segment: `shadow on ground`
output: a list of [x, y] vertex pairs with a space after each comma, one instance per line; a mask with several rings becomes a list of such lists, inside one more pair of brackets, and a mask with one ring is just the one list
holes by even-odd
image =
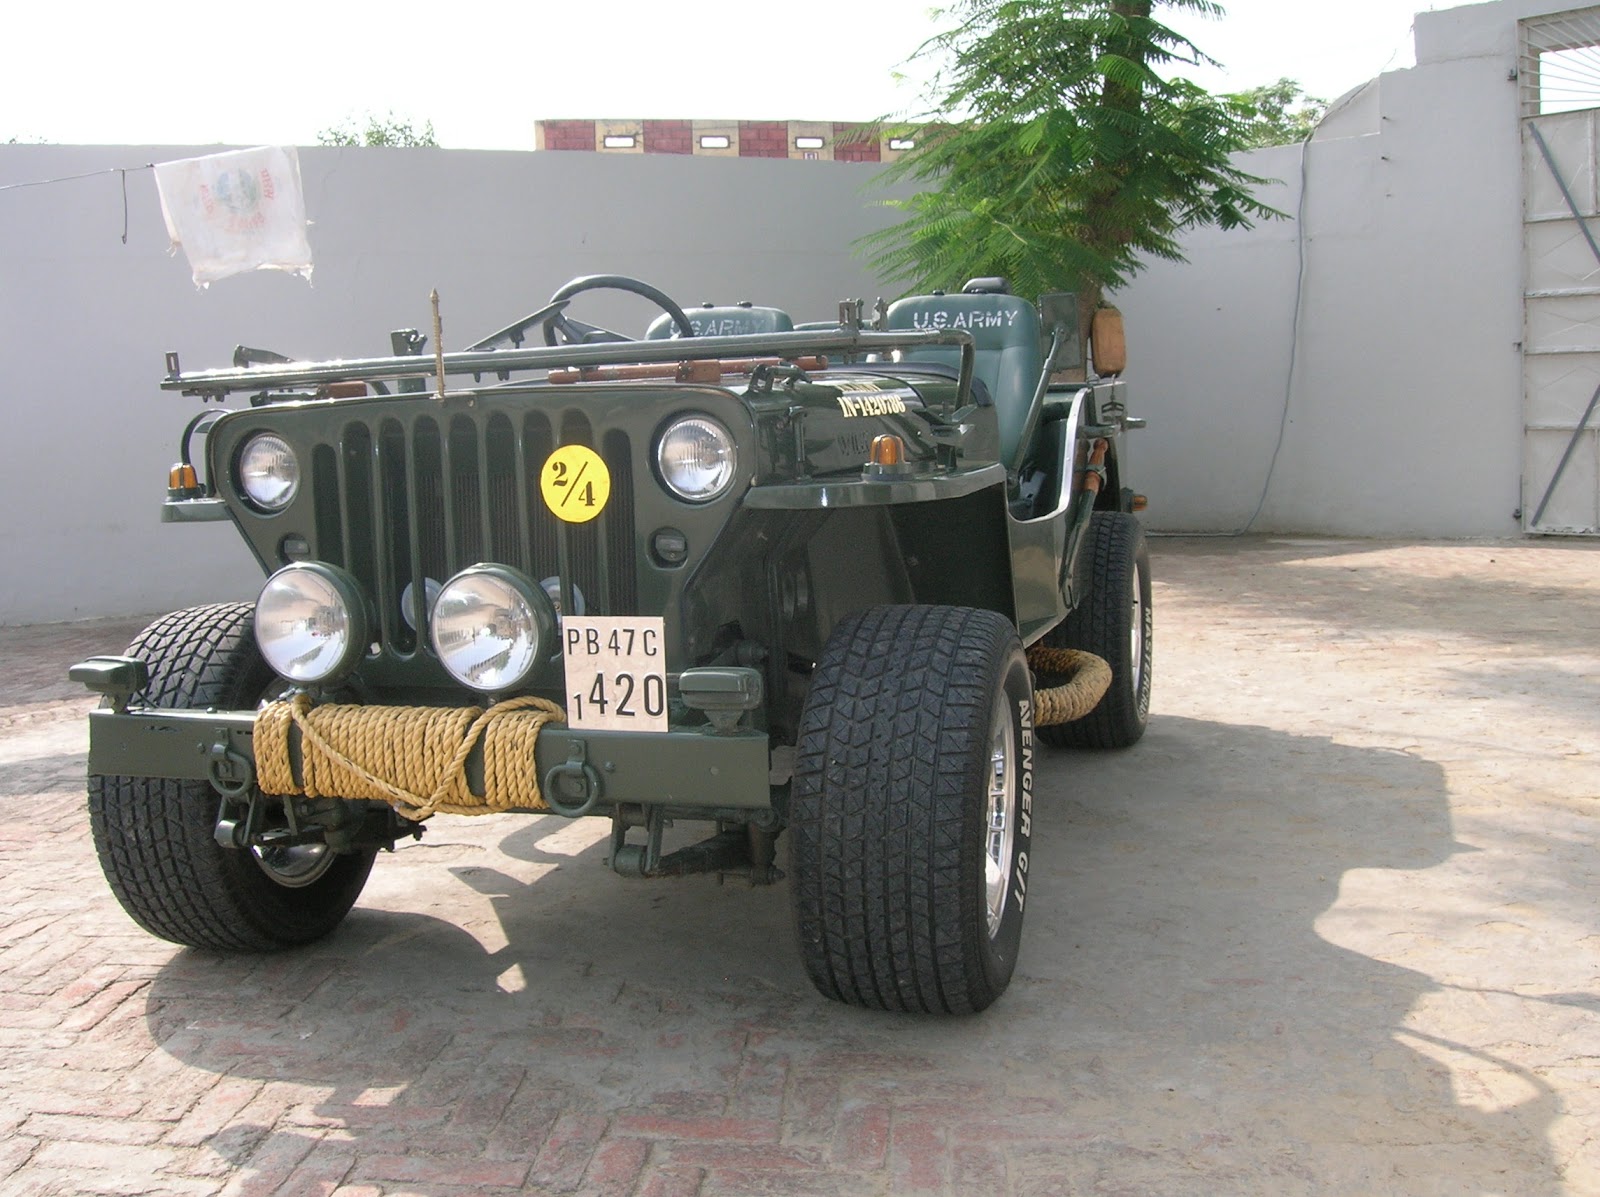
[[[1367, 951], [1335, 945], [1317, 927], [1357, 870], [1423, 876], [1465, 850], [1453, 840], [1442, 770], [1424, 759], [1249, 726], [1157, 717], [1142, 745], [1123, 754], [1053, 754], [1042, 771], [1023, 961], [1011, 992], [987, 1014], [962, 1021], [883, 1016], [828, 1004], [811, 992], [795, 960], [785, 887], [752, 891], [695, 880], [632, 884], [608, 875], [599, 844], [570, 855], [541, 848], [564, 825], [552, 818], [517, 824], [442, 824], [428, 840], [380, 861], [388, 910], [359, 908], [328, 942], [288, 956], [239, 960], [186, 950], [161, 969], [147, 995], [147, 1025], [166, 1052], [197, 1069], [309, 1086], [303, 1124], [344, 1128], [356, 1180], [367, 1156], [456, 1141], [485, 1160], [517, 1158], [565, 1116], [675, 1111], [734, 1118], [779, 1117], [785, 1142], [810, 1143], [841, 1109], [888, 1109], [894, 1127], [931, 1126], [936, 1142], [999, 1153], [1003, 1191], [1018, 1193], [1560, 1193], [1547, 1132], [1559, 1104], [1544, 1081], [1465, 1045], [1439, 1043], [1407, 1027], [1408, 1014], [1436, 987], [1427, 975], [1397, 963], [1418, 919], [1396, 877], [1379, 907], [1340, 911]], [[1456, 1093], [1448, 1060], [1464, 1056], [1506, 1074], [1495, 1103]], [[246, 1168], [292, 1129], [240, 1126], [215, 1141]], [[789, 1161], [790, 1188], [826, 1180], [831, 1157], [820, 1151]], [[824, 1115], [815, 1095], [824, 1085], [840, 1096]], [[778, 1077], [776, 1094], [748, 1082], [764, 1072]]]

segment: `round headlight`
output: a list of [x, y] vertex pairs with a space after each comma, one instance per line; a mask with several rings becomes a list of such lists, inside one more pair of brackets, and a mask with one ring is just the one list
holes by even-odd
[[299, 464], [295, 453], [281, 437], [268, 433], [255, 436], [245, 443], [239, 457], [238, 473], [241, 488], [252, 503], [265, 511], [274, 512], [282, 509], [293, 499], [298, 489], [300, 478]]
[[348, 575], [322, 563], [300, 562], [289, 565], [272, 575], [258, 597], [255, 614], [256, 640], [266, 662], [282, 677], [299, 684], [317, 684], [341, 677], [357, 665], [368, 643], [366, 606], [357, 583]]
[[707, 502], [724, 494], [733, 483], [737, 466], [735, 441], [726, 428], [717, 421], [705, 416], [689, 416], [677, 420], [664, 430], [657, 445], [657, 463], [662, 481], [675, 495], [689, 502]]
[[506, 691], [522, 684], [556, 644], [556, 614], [545, 590], [503, 566], [477, 565], [449, 579], [440, 590], [432, 608], [431, 636], [434, 650], [448, 673], [463, 685], [484, 692]]

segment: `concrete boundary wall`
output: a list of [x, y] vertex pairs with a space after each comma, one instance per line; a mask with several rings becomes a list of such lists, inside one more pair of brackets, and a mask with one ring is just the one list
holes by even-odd
[[[1138, 485], [1150, 491], [1153, 527], [1213, 533], [1245, 527], [1260, 500], [1281, 424], [1284, 438], [1255, 530], [1340, 535], [1517, 536], [1522, 495], [1522, 157], [1516, 76], [1518, 20], [1572, 7], [1557, 0], [1507, 0], [1416, 15], [1417, 66], [1384, 74], [1340, 101], [1309, 145], [1281, 147], [1244, 156], [1244, 168], [1275, 181], [1265, 198], [1290, 217], [1246, 231], [1197, 230], [1185, 242], [1189, 264], [1154, 263], [1118, 300], [1128, 320], [1134, 412], [1150, 416], [1150, 428], [1136, 440]], [[1303, 282], [1298, 326], [1295, 317], [1297, 277]]]
[[[786, 307], [799, 319], [832, 318], [842, 297], [876, 297], [876, 283], [850, 255], [851, 241], [892, 218], [861, 191], [875, 169], [847, 163], [427, 150], [306, 148], [299, 152], [316, 264], [312, 284], [273, 271], [234, 276], [199, 292], [182, 257], [170, 258], [154, 183], [148, 170], [127, 174], [128, 243], [123, 245], [123, 179], [117, 172], [0, 193], [0, 511], [0, 625], [162, 609], [217, 599], [254, 597], [260, 572], [231, 525], [161, 525], [158, 511], [183, 424], [200, 403], [157, 390], [165, 350], [177, 350], [186, 369], [227, 366], [236, 342], [312, 358], [387, 355], [391, 328], [429, 328], [429, 290], [440, 291], [447, 348], [460, 348], [542, 305], [557, 285], [584, 273], [623, 273], [652, 282], [685, 304], [749, 300]], [[214, 152], [220, 148], [0, 146], [0, 184], [51, 179]], [[574, 301], [576, 318], [640, 332], [658, 310], [641, 298], [597, 292]]]
[[[127, 175], [127, 244], [120, 174], [0, 192], [0, 365], [4, 370], [0, 448], [0, 625], [152, 610], [255, 593], [260, 575], [231, 526], [161, 526], [156, 515], [180, 427], [197, 402], [157, 391], [163, 350], [178, 350], [187, 369], [226, 364], [237, 341], [310, 357], [384, 354], [389, 328], [427, 325], [429, 288], [441, 291], [448, 346], [459, 346], [537, 307], [558, 284], [579, 273], [618, 272], [648, 279], [686, 303], [768, 301], [809, 320], [833, 316], [839, 297], [894, 297], [849, 253], [851, 241], [891, 219], [863, 190], [875, 167], [844, 163], [664, 156], [308, 148], [300, 151], [317, 264], [314, 285], [263, 271], [195, 290], [183, 259], [170, 259], [150, 172]], [[1198, 230], [1185, 242], [1190, 264], [1154, 263], [1119, 298], [1130, 332], [1132, 410], [1151, 424], [1130, 440], [1134, 484], [1152, 498], [1147, 524], [1158, 531], [1233, 532], [1248, 523], [1278, 452], [1256, 531], [1344, 535], [1514, 536], [1521, 483], [1521, 155], [1515, 70], [1517, 20], [1569, 6], [1544, 0], [1507, 0], [1417, 16], [1417, 67], [1384, 75], [1345, 99], [1309, 145], [1262, 150], [1243, 159], [1287, 218], [1247, 231]], [[0, 186], [212, 152], [192, 148], [0, 146]], [[586, 296], [579, 316], [638, 330], [655, 314], [642, 300]]]

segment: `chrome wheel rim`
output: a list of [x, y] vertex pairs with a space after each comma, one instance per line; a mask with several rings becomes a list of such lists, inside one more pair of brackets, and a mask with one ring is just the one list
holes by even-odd
[[991, 738], [986, 800], [985, 883], [985, 911], [988, 935], [992, 939], [999, 933], [1013, 868], [1013, 855], [1017, 830], [1017, 783], [1014, 753], [1015, 736], [1011, 708], [1003, 688], [998, 696], [991, 724]]
[[334, 862], [335, 856], [324, 843], [281, 847], [252, 848], [252, 854], [258, 865], [267, 876], [280, 885], [289, 888], [298, 888], [311, 885], [323, 876]]

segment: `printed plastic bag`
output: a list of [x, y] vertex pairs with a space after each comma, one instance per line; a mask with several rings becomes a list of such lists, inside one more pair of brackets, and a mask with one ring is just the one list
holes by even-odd
[[163, 214], [174, 251], [181, 245], [189, 261], [195, 283], [201, 287], [240, 272], [257, 269], [285, 270], [310, 280], [313, 262], [306, 234], [307, 224], [297, 154], [293, 147], [260, 147], [156, 164], [154, 172]]

